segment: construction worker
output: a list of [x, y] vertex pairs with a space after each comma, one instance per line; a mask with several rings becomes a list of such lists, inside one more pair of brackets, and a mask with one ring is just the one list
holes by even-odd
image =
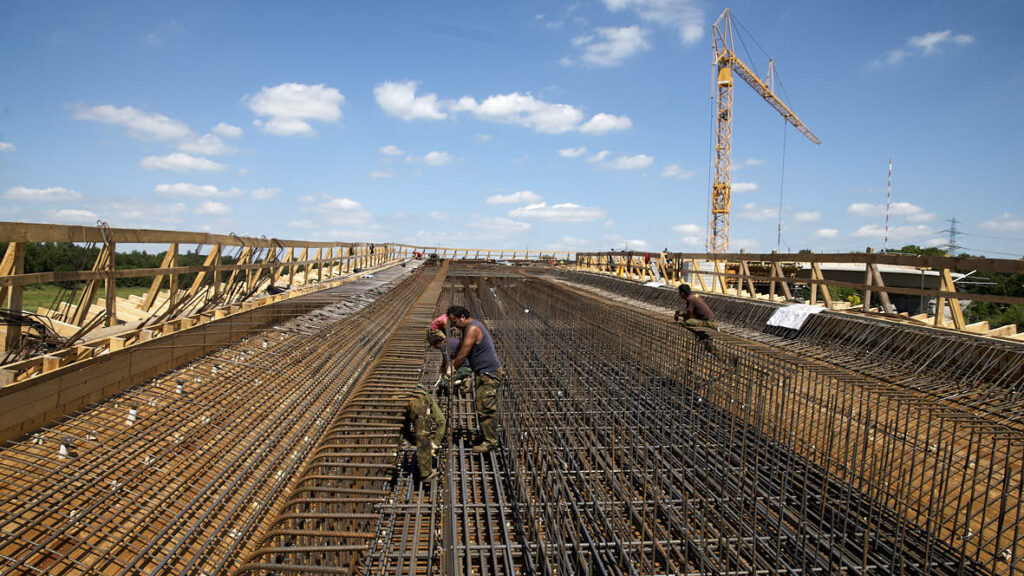
[[448, 321], [447, 314], [442, 314], [432, 321], [428, 328], [427, 335], [428, 342], [431, 342], [431, 338], [435, 335], [440, 335], [443, 340], [447, 329]]
[[497, 393], [504, 375], [494, 349], [493, 340], [482, 322], [473, 318], [468, 310], [461, 306], [451, 306], [447, 311], [448, 321], [464, 332], [454, 357], [446, 368], [453, 373], [467, 363], [475, 375], [475, 403], [481, 432], [479, 442], [472, 448], [473, 452], [484, 454], [489, 452], [498, 445], [496, 414], [498, 402]]
[[442, 331], [433, 331], [428, 334], [428, 341], [431, 347], [442, 352], [442, 373], [435, 385], [441, 394], [447, 394], [450, 385], [458, 385], [472, 375], [472, 370], [468, 365], [464, 365], [449, 376], [445, 368], [448, 364], [448, 360], [456, 353], [460, 341], [456, 338], [447, 338], [447, 346], [443, 346], [446, 340]]
[[708, 305], [700, 296], [693, 294], [688, 284], [681, 284], [679, 287], [679, 294], [685, 304], [685, 309], [675, 311], [674, 320], [679, 321], [682, 317], [686, 326], [690, 328], [706, 328], [714, 330], [718, 329], [717, 323], [714, 319], [714, 314]]
[[401, 430], [402, 435], [408, 442], [416, 447], [416, 454], [418, 470], [421, 481], [426, 481], [436, 477], [436, 472], [433, 466], [433, 459], [434, 451], [440, 448], [445, 436], [446, 428], [446, 421], [444, 415], [430, 392], [418, 384], [406, 400], [403, 426]]

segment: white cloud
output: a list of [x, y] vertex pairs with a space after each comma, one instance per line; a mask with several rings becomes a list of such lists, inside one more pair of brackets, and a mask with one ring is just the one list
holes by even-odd
[[705, 27], [704, 14], [697, 0], [605, 0], [605, 5], [610, 11], [615, 12], [632, 8], [643, 19], [660, 25], [677, 29], [681, 41], [687, 44], [692, 44], [700, 41], [703, 37]]
[[451, 109], [457, 112], [465, 111], [471, 113], [479, 119], [487, 121], [525, 126], [542, 133], [563, 133], [575, 130], [583, 120], [583, 113], [572, 105], [547, 103], [528, 94], [512, 93], [508, 94], [493, 95], [478, 103], [474, 98], [467, 96], [461, 98]]
[[0, 141], [0, 152], [13, 152], [17, 151], [16, 146], [12, 143], [4, 141]]
[[[917, 225], [915, 226], [890, 226], [888, 229], [888, 236], [890, 240], [912, 240], [935, 234], [930, 228], [923, 225]], [[852, 234], [854, 237], [863, 238], [872, 238], [883, 239], [886, 235], [886, 230], [884, 226], [875, 224], [871, 224], [860, 228]]]
[[484, 237], [503, 237], [527, 231], [532, 227], [531, 224], [500, 217], [488, 217], [480, 218], [479, 217], [471, 220], [468, 224], [469, 227], [479, 229], [485, 231]]
[[1024, 231], [1024, 218], [1018, 217], [1011, 212], [1006, 212], [995, 218], [979, 223], [978, 227], [990, 231], [1003, 232], [1020, 232]]
[[485, 200], [486, 203], [491, 205], [500, 204], [533, 203], [539, 202], [542, 199], [541, 196], [529, 190], [524, 190], [505, 195], [492, 195]]
[[595, 134], [602, 134], [611, 131], [629, 130], [633, 125], [631, 119], [626, 116], [619, 116], [603, 113], [599, 113], [594, 115], [591, 119], [582, 125], [579, 129], [580, 133]]
[[100, 208], [102, 212], [112, 225], [139, 228], [146, 228], [175, 227], [186, 222], [187, 206], [181, 202], [166, 204], [154, 203], [151, 198], [132, 198], [119, 198], [106, 200]]
[[922, 50], [926, 55], [935, 53], [942, 44], [950, 42], [960, 45], [964, 45], [972, 43], [974, 39], [973, 36], [964, 34], [954, 35], [951, 30], [944, 30], [911, 37], [907, 44], [913, 47]]
[[237, 188], [233, 188], [223, 191], [212, 185], [199, 185], [188, 183], [175, 183], [173, 184], [161, 184], [154, 187], [154, 191], [160, 194], [176, 196], [185, 196], [203, 198], [230, 198], [237, 197], [245, 193]]
[[577, 158], [585, 154], [588, 149], [584, 146], [577, 148], [567, 148], [558, 150], [559, 155], [564, 158]]
[[511, 210], [508, 215], [515, 218], [524, 218], [558, 222], [583, 222], [595, 220], [604, 217], [605, 213], [600, 208], [583, 206], [572, 203], [565, 203], [548, 206], [544, 201]]
[[485, 143], [491, 141], [493, 137], [490, 134], [480, 133], [473, 136], [476, 141]]
[[331, 123], [336, 122], [342, 117], [341, 106], [346, 98], [338, 90], [321, 84], [309, 85], [294, 83], [286, 83], [271, 87], [263, 87], [258, 94], [248, 99], [247, 105], [256, 116], [268, 118], [264, 120], [258, 119], [253, 122], [267, 133], [286, 136], [297, 135], [311, 135], [316, 133], [308, 121], [317, 121]]
[[602, 166], [614, 170], [635, 170], [645, 168], [653, 164], [654, 158], [645, 154], [639, 154], [632, 156], [621, 156], [609, 162], [603, 163]]
[[443, 151], [432, 151], [421, 157], [417, 156], [407, 156], [405, 160], [409, 164], [420, 163], [430, 166], [443, 166], [451, 163], [454, 159], [454, 157], [448, 153]]
[[394, 145], [386, 145], [379, 148], [378, 152], [386, 156], [402, 156], [405, 152], [398, 147]]
[[374, 223], [372, 215], [361, 203], [346, 197], [321, 197], [315, 206], [303, 209], [303, 211], [315, 214], [318, 220], [337, 227], [342, 227], [346, 230], [334, 231], [338, 237], [349, 236], [359, 233], [375, 230], [379, 227]]
[[330, 210], [352, 211], [361, 209], [362, 207], [360, 203], [348, 198], [343, 197], [341, 198], [331, 198], [319, 205], [321, 207]]
[[89, 210], [75, 209], [63, 209], [55, 212], [51, 217], [54, 222], [68, 224], [95, 224], [99, 218], [97, 214]]
[[258, 188], [252, 190], [250, 194], [253, 199], [260, 200], [264, 200], [274, 198], [280, 194], [281, 190], [277, 188]]
[[661, 173], [661, 178], [687, 179], [691, 178], [695, 175], [695, 171], [683, 169], [680, 165], [672, 164], [666, 166]]
[[974, 36], [967, 34], [955, 34], [949, 29], [910, 37], [904, 47], [888, 51], [884, 57], [871, 62], [870, 67], [879, 68], [887, 65], [894, 66], [906, 60], [913, 55], [929, 56], [939, 53], [942, 46], [950, 43], [961, 46], [970, 44], [974, 42]]
[[706, 239], [703, 227], [696, 224], [682, 224], [673, 226], [672, 231], [682, 235], [681, 240], [682, 244], [688, 247], [698, 247], [703, 245]]
[[219, 122], [211, 131], [212, 133], [227, 138], [237, 138], [241, 136], [244, 131], [239, 127], [222, 122]]
[[215, 155], [233, 153], [236, 149], [226, 145], [218, 136], [211, 134], [207, 134], [197, 139], [184, 142], [177, 147], [187, 153], [205, 155]]
[[595, 34], [577, 37], [572, 40], [572, 45], [582, 50], [581, 61], [594, 66], [605, 67], [612, 67], [620, 65], [627, 59], [643, 51], [650, 50], [651, 46], [648, 37], [650, 32], [635, 25], [621, 28], [605, 27], [595, 29]]
[[777, 218], [778, 214], [777, 208], [761, 207], [753, 203], [748, 203], [743, 205], [736, 215], [740, 218], [756, 221], [760, 221], [775, 218]]
[[812, 222], [816, 221], [821, 218], [821, 213], [818, 211], [798, 211], [793, 214], [794, 220], [798, 222]]
[[[908, 202], [895, 202], [890, 205], [889, 212], [891, 216], [904, 216], [909, 222], [922, 222], [934, 220], [937, 216], [933, 213], [926, 212], [923, 208]], [[863, 217], [878, 218], [885, 216], [886, 208], [886, 204], [853, 203], [847, 207], [847, 212], [854, 215]]]
[[732, 170], [739, 170], [752, 167], [765, 165], [767, 163], [765, 161], [760, 159], [749, 158], [741, 162], [736, 162], [731, 165]]
[[307, 229], [318, 228], [319, 226], [317, 223], [311, 220], [303, 219], [299, 219], [297, 220], [293, 220], [288, 222], [287, 226], [292, 228]]
[[422, 119], [445, 119], [447, 115], [442, 108], [442, 104], [434, 93], [417, 97], [415, 93], [419, 82], [411, 81], [405, 82], [385, 82], [377, 86], [373, 90], [377, 104], [387, 113], [405, 120]]
[[374, 170], [369, 174], [371, 178], [376, 179], [391, 178], [395, 176], [392, 172], [383, 170]]
[[433, 220], [439, 220], [437, 221], [446, 220], [449, 216], [448, 212], [438, 211], [432, 211], [428, 213], [428, 217]]
[[18, 186], [7, 189], [3, 197], [9, 200], [14, 200], [38, 202], [54, 202], [75, 201], [83, 199], [83, 194], [77, 191], [58, 186], [40, 189]]
[[814, 237], [819, 238], [834, 238], [838, 237], [839, 231], [836, 229], [827, 228], [823, 228], [818, 230], [814, 233]]
[[591, 163], [596, 163], [603, 162], [607, 157], [611, 153], [607, 150], [603, 150], [586, 159]]
[[203, 157], [192, 156], [185, 153], [178, 152], [163, 156], [148, 156], [142, 159], [140, 165], [143, 169], [150, 170], [166, 170], [182, 172], [189, 171], [217, 171], [224, 170], [226, 166]]
[[183, 33], [185, 29], [177, 22], [172, 20], [166, 24], [161, 26], [152, 32], [146, 35], [144, 39], [147, 45], [152, 46], [158, 46], [162, 44], [168, 39], [179, 35]]
[[213, 201], [206, 201], [201, 203], [199, 207], [196, 211], [196, 214], [201, 215], [222, 215], [230, 212], [230, 207], [222, 203]]
[[80, 105], [75, 107], [72, 115], [73, 119], [94, 121], [126, 128], [130, 136], [143, 139], [173, 140], [186, 138], [192, 135], [192, 131], [185, 123], [170, 118], [161, 114], [143, 112], [130, 106], [118, 107], [110, 105], [102, 105], [91, 107]]
[[606, 228], [613, 228], [615, 225], [615, 220], [613, 219], [609, 219], [602, 224]]
[[759, 187], [757, 183], [749, 182], [732, 182], [730, 186], [731, 191], [735, 193], [743, 193], [750, 192], [758, 190]]

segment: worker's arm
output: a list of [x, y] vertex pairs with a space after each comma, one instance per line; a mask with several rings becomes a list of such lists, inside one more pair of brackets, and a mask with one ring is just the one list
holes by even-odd
[[482, 339], [482, 333], [478, 326], [473, 325], [467, 328], [464, 336], [460, 342], [458, 349], [455, 356], [451, 361], [451, 365], [456, 369], [460, 368], [466, 361], [471, 350], [474, 344], [478, 342]]

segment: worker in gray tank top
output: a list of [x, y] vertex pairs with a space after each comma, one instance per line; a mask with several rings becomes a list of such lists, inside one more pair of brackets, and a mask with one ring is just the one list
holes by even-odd
[[452, 369], [456, 370], [468, 363], [475, 375], [475, 404], [481, 431], [481, 440], [472, 450], [477, 453], [488, 453], [498, 445], [496, 416], [498, 401], [497, 392], [503, 376], [490, 334], [481, 322], [473, 318], [468, 310], [461, 306], [452, 306], [446, 311], [450, 323], [463, 331], [463, 336], [451, 364]]

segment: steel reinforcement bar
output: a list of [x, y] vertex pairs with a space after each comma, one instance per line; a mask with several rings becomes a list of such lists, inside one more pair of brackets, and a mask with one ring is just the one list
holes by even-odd
[[544, 282], [501, 279], [467, 292], [490, 323], [514, 374], [503, 396], [504, 437], [509, 461], [516, 463], [518, 505], [535, 546], [532, 561], [542, 572], [591, 571], [598, 573], [796, 573], [819, 572], [881, 573], [1020, 573], [1024, 542], [1021, 505], [1022, 438], [1004, 426], [902, 393], [901, 388], [850, 376], [857, 375], [731, 338], [707, 344], [666, 321], [573, 294]]
[[421, 273], [399, 283], [406, 271], [396, 268], [373, 281], [394, 277], [392, 282], [363, 294], [373, 283], [352, 284], [316, 294], [324, 308], [248, 338], [74, 415], [0, 450], [0, 574], [220, 574], [234, 568], [267, 534], [267, 521], [279, 511], [282, 499], [308, 459], [321, 456], [315, 449], [328, 434], [334, 416], [382, 345], [430, 280]]

